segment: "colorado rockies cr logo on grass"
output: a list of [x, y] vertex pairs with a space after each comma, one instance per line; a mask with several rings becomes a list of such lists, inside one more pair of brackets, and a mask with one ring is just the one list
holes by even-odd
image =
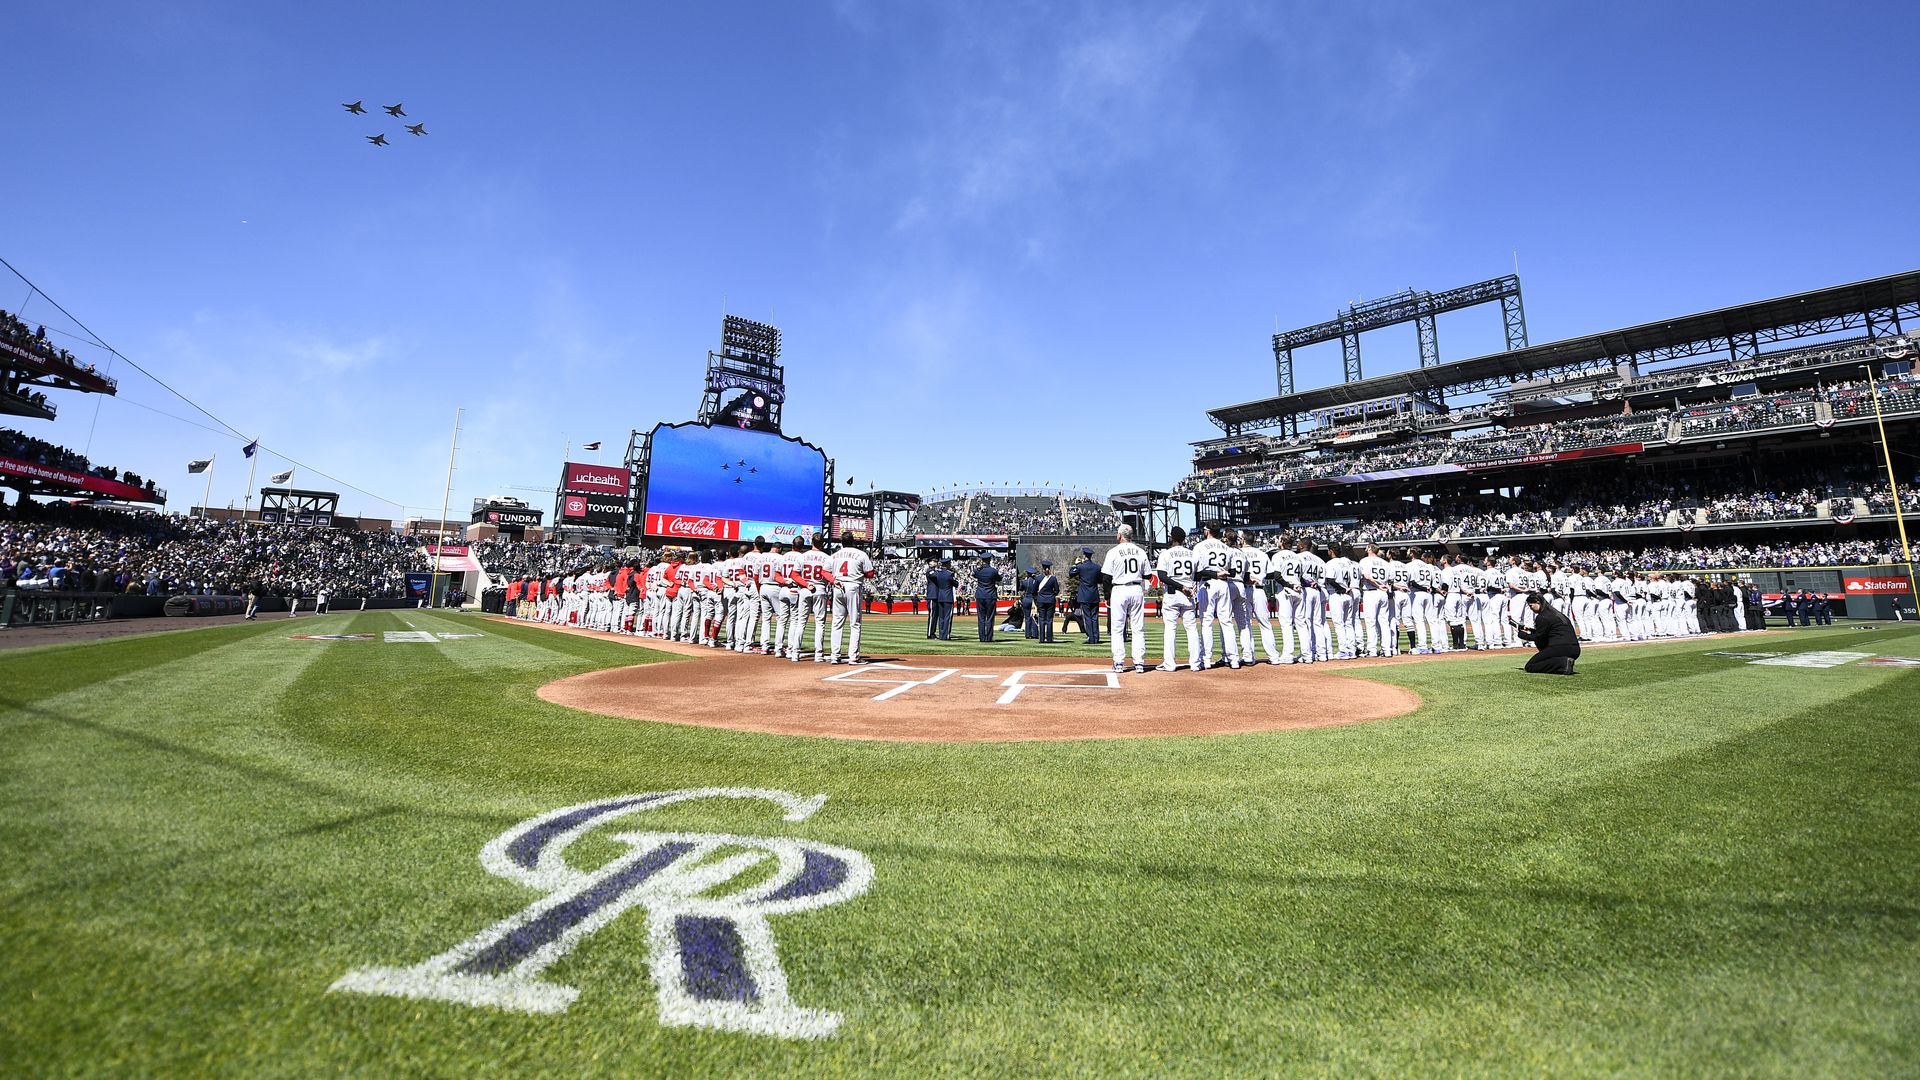
[[[578, 871], [564, 860], [566, 849], [581, 837], [613, 821], [675, 803], [711, 798], [762, 799], [778, 805], [789, 823], [805, 820], [825, 803], [826, 795], [803, 798], [774, 789], [708, 788], [629, 795], [555, 810], [519, 824], [485, 846], [480, 860], [487, 871], [544, 893], [526, 908], [439, 955], [410, 967], [356, 969], [334, 983], [331, 990], [448, 1001], [535, 1013], [564, 1012], [580, 991], [541, 979], [539, 974], [585, 938], [636, 905], [647, 910], [650, 971], [656, 987], [662, 1023], [798, 1038], [832, 1035], [842, 1017], [792, 1004], [767, 918], [817, 908], [857, 896], [869, 888], [874, 870], [864, 855], [848, 849], [799, 840], [711, 833], [619, 832], [610, 835], [630, 849], [593, 872]], [[743, 878], [754, 883], [727, 892], [722, 887]]]

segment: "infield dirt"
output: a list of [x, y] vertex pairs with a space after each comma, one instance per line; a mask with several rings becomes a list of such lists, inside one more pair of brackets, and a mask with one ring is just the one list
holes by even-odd
[[[1313, 666], [1259, 666], [1230, 670], [1114, 674], [1099, 661], [987, 656], [882, 656], [860, 666], [801, 662], [642, 639], [620, 639], [688, 659], [585, 673], [541, 686], [540, 698], [563, 706], [630, 719], [765, 733], [847, 739], [928, 742], [1023, 741], [1168, 737], [1301, 730], [1376, 720], [1409, 713], [1421, 703], [1418, 695], [1401, 688], [1339, 675]], [[586, 636], [616, 638], [590, 631], [542, 627]]]

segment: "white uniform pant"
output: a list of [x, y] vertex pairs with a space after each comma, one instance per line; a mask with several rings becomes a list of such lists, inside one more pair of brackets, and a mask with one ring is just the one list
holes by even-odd
[[1109, 597], [1109, 628], [1115, 665], [1123, 663], [1127, 653], [1125, 637], [1130, 636], [1132, 659], [1137, 666], [1145, 667], [1144, 590], [1142, 584], [1114, 584]]
[[1442, 597], [1436, 593], [1429, 591], [1415, 594], [1415, 607], [1416, 617], [1422, 624], [1421, 633], [1424, 647], [1434, 651], [1444, 651], [1449, 648], [1450, 640]]
[[1397, 631], [1391, 629], [1392, 607], [1387, 590], [1371, 588], [1364, 590], [1361, 599], [1362, 610], [1361, 615], [1364, 628], [1367, 651], [1371, 653], [1385, 653], [1390, 643], [1397, 639]]
[[1293, 623], [1301, 656], [1309, 661], [1326, 659], [1328, 654], [1326, 635], [1327, 609], [1327, 594], [1320, 586], [1311, 585], [1304, 588], [1297, 600]]
[[1352, 593], [1329, 591], [1328, 598], [1331, 618], [1338, 641], [1338, 653], [1345, 658], [1357, 655], [1356, 638], [1359, 627], [1356, 598]]
[[1164, 634], [1163, 647], [1164, 667], [1176, 667], [1176, 625], [1184, 628], [1189, 664], [1197, 670], [1199, 666], [1198, 644], [1196, 640], [1196, 602], [1192, 592], [1176, 592], [1168, 591], [1162, 596], [1161, 607]]
[[[1523, 627], [1531, 627], [1533, 623], [1533, 614], [1527, 604], [1525, 595], [1514, 591], [1506, 596], [1507, 618]], [[1520, 640], [1516, 628], [1510, 624], [1504, 624], [1503, 633], [1509, 646], [1517, 646]]]
[[849, 631], [847, 658], [859, 661], [864, 588], [860, 582], [835, 583], [832, 593], [832, 624], [829, 639], [829, 658], [838, 661], [843, 630]]
[[[1301, 619], [1301, 593], [1285, 587], [1274, 597], [1275, 610], [1273, 618], [1281, 628], [1280, 659], [1289, 660], [1295, 659], [1297, 652], [1296, 629]], [[1270, 630], [1266, 638], [1271, 660], [1272, 656], [1272, 638]], [[1249, 645], [1246, 651], [1251, 656], [1253, 651]]]
[[1211, 666], [1215, 657], [1214, 650], [1213, 625], [1217, 622], [1222, 624], [1222, 635], [1227, 660], [1236, 665], [1240, 662], [1237, 628], [1234, 622], [1233, 602], [1226, 581], [1212, 580], [1202, 585], [1198, 602], [1200, 641], [1199, 659], [1202, 667]]
[[1283, 590], [1274, 600], [1278, 600], [1284, 643], [1284, 647], [1277, 649], [1272, 625], [1274, 617], [1269, 598], [1263, 585], [1247, 586], [1247, 598], [1249, 621], [1241, 632], [1241, 654], [1250, 661], [1256, 656], [1253, 626], [1258, 625], [1261, 643], [1270, 662], [1277, 663], [1293, 654], [1291, 619], [1288, 604], [1290, 594]]

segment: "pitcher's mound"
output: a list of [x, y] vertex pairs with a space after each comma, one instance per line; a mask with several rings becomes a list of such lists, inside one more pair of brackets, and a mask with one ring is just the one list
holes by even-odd
[[1320, 665], [1116, 674], [1103, 662], [1010, 657], [889, 657], [860, 666], [799, 663], [763, 656], [701, 650], [701, 658], [600, 671], [558, 680], [539, 689], [542, 699], [564, 706], [632, 719], [788, 735], [896, 741], [1013, 741], [1161, 737], [1294, 730], [1375, 720], [1411, 712], [1421, 700], [1406, 689], [1338, 675]]

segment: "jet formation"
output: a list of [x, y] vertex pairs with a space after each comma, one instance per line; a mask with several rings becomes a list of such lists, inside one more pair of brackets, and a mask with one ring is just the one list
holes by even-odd
[[[341, 107], [348, 113], [356, 116], [369, 114], [364, 105], [364, 99], [358, 99], [352, 102], [341, 103]], [[393, 104], [380, 106], [388, 116], [394, 118], [404, 118], [408, 116], [404, 109], [404, 102], [397, 102]], [[370, 145], [381, 147], [393, 145], [388, 141], [385, 132], [363, 136]], [[424, 122], [402, 125], [407, 132], [416, 137], [428, 135]]]

